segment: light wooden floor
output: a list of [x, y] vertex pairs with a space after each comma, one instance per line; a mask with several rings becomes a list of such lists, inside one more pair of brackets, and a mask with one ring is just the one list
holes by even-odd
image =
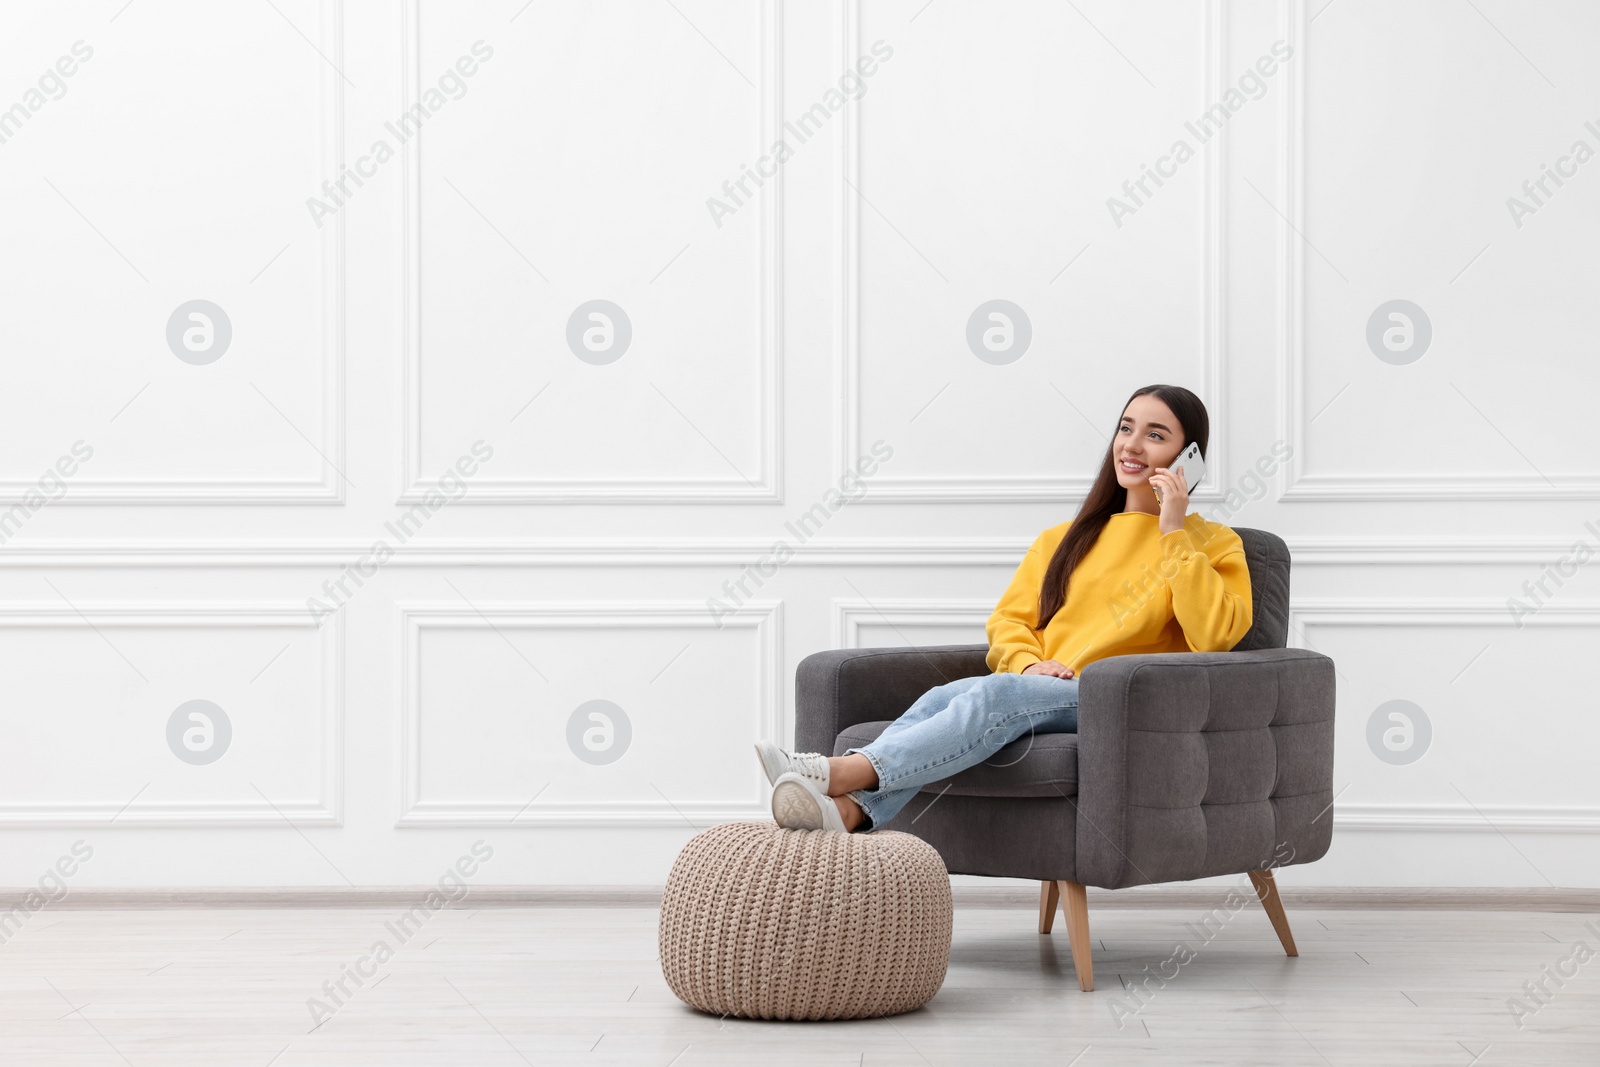
[[[786, 1024], [716, 1018], [689, 1010], [665, 986], [657, 959], [655, 908], [489, 908], [436, 913], [409, 943], [384, 930], [399, 908], [288, 909], [43, 910], [0, 948], [0, 1062], [22, 1064], [303, 1067], [311, 1065], [782, 1065], [874, 1067], [970, 1064], [1069, 1064], [1454, 1065], [1600, 1064], [1600, 957], [1589, 962], [1519, 1029], [1506, 1002], [1568, 955], [1579, 939], [1600, 951], [1588, 914], [1297, 909], [1290, 907], [1300, 958], [1286, 958], [1260, 909], [1240, 911], [1207, 943], [1187, 929], [1202, 909], [1091, 911], [1097, 991], [1078, 992], [1062, 921], [1048, 937], [1036, 933], [1036, 908], [957, 908], [951, 967], [941, 992], [919, 1012], [872, 1021]], [[315, 1031], [306, 1002], [381, 937], [398, 946], [395, 956]], [[1182, 938], [1197, 952], [1140, 1010], [1125, 985], [1161, 968]]]

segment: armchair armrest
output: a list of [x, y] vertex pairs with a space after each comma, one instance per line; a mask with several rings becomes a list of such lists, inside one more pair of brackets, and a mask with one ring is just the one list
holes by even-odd
[[1081, 883], [1109, 888], [1238, 873], [1322, 858], [1331, 843], [1335, 683], [1333, 661], [1317, 652], [1298, 649], [1263, 649], [1242, 652], [1149, 654], [1112, 657], [1089, 664], [1080, 676], [1077, 866]]
[[849, 726], [864, 722], [896, 719], [929, 689], [963, 678], [991, 673], [986, 663], [988, 644], [887, 647], [829, 650], [810, 654], [801, 661], [796, 672], [796, 726], [795, 749], [832, 755], [837, 735]]

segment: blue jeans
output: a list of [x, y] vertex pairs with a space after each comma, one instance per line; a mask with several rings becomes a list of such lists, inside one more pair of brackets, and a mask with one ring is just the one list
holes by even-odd
[[1003, 746], [1029, 733], [1077, 732], [1078, 679], [1005, 672], [965, 678], [929, 690], [876, 739], [862, 747], [847, 749], [844, 755], [858, 752], [866, 756], [878, 773], [877, 787], [848, 792], [867, 816], [861, 832], [885, 826], [924, 785], [944, 779], [993, 757]]

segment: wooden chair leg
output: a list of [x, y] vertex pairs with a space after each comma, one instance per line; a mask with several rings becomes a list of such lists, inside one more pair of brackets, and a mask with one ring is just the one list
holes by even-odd
[[1042, 881], [1039, 908], [1039, 934], [1049, 934], [1052, 930], [1055, 913], [1058, 905], [1059, 889], [1057, 882], [1053, 881]]
[[1273, 874], [1271, 869], [1252, 870], [1248, 872], [1257, 894], [1288, 956], [1296, 957], [1298, 953], [1277, 888]]
[[1085, 886], [1079, 883], [1062, 880], [1059, 884], [1060, 902], [1066, 917], [1069, 943], [1081, 991], [1088, 992], [1093, 990], [1093, 968], [1089, 933], [1087, 903]]

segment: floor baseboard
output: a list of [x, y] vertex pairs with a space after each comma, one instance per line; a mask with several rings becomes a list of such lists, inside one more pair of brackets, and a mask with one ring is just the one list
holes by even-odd
[[[73, 887], [63, 898], [42, 904], [51, 909], [255, 908], [371, 908], [415, 905], [440, 892], [438, 886], [327, 887], [322, 886], [284, 887]], [[1322, 908], [1580, 912], [1600, 912], [1600, 888], [1507, 887], [1282, 887], [1281, 894], [1286, 907]], [[445, 905], [456, 908], [529, 907], [658, 907], [663, 893], [660, 886], [468, 886]], [[1216, 906], [1244, 886], [1177, 884], [1116, 890], [1088, 889], [1089, 904], [1096, 908], [1183, 908]], [[1038, 906], [1038, 890], [1026, 886], [952, 886], [953, 903], [960, 908], [1025, 908]], [[37, 889], [0, 889], [0, 914], [17, 907], [38, 911], [39, 898]]]

